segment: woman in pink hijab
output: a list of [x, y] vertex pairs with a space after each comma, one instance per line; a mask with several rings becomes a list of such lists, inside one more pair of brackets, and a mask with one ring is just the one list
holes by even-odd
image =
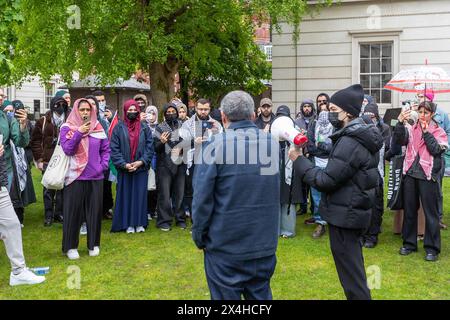
[[441, 244], [439, 218], [439, 197], [440, 189], [439, 176], [444, 167], [443, 154], [448, 148], [448, 141], [445, 131], [433, 120], [436, 110], [436, 103], [425, 101], [419, 104], [419, 121], [411, 127], [407, 122], [411, 114], [410, 110], [403, 111], [398, 118], [399, 122], [394, 131], [394, 140], [397, 144], [407, 146], [403, 169], [404, 178], [402, 187], [403, 192], [404, 219], [402, 232], [403, 246], [400, 250], [400, 255], [408, 255], [417, 251], [417, 212], [421, 203], [424, 211], [426, 223], [424, 246], [426, 252], [425, 261], [436, 261], [441, 250]]
[[60, 140], [62, 148], [65, 154], [70, 156], [69, 169], [66, 175], [63, 197], [64, 201], [63, 208], [63, 251], [71, 259], [78, 259], [79, 230], [84, 219], [87, 225], [87, 244], [90, 256], [99, 256], [103, 195], [103, 185], [104, 173], [108, 168], [110, 149], [106, 133], [97, 119], [97, 111], [95, 105], [91, 105], [87, 99], [78, 99], [74, 104], [73, 109], [66, 121], [60, 128]]

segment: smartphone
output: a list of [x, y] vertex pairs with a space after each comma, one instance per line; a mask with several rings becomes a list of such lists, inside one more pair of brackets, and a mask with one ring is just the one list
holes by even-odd
[[[24, 106], [21, 106], [16, 108], [15, 117], [19, 117], [17, 116], [20, 114], [26, 113]], [[18, 113], [18, 111], [19, 111], [21, 112]]]
[[83, 124], [85, 124], [89, 122], [90, 121], [90, 117], [88, 116], [83, 116], [82, 119], [83, 120]]

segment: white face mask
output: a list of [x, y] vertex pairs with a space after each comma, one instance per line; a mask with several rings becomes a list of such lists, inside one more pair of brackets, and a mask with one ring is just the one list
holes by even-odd
[[105, 112], [106, 107], [106, 103], [105, 102], [101, 102], [100, 104], [99, 102], [99, 108], [101, 112]]

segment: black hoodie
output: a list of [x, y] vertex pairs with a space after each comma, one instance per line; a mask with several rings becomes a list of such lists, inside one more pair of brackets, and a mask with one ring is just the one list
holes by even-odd
[[379, 152], [383, 144], [383, 138], [376, 125], [367, 125], [361, 118], [357, 118], [344, 128], [339, 130], [329, 138], [333, 141], [333, 145], [327, 167], [323, 169], [316, 167], [305, 157], [299, 157], [294, 164], [295, 173], [301, 176], [304, 182], [324, 193], [321, 200], [319, 211], [323, 219], [332, 225], [350, 229], [366, 229], [370, 223], [371, 212], [375, 198], [375, 189], [379, 183], [378, 165], [379, 159]]

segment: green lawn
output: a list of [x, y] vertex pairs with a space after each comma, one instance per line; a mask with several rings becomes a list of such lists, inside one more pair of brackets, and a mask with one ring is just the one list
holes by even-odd
[[[110, 234], [111, 221], [104, 222], [100, 257], [88, 257], [85, 235], [81, 238], [79, 251], [82, 258], [74, 262], [61, 254], [62, 224], [56, 224], [49, 228], [43, 227], [43, 210], [40, 181], [40, 176], [35, 171], [35, 186], [39, 202], [26, 209], [23, 236], [26, 260], [29, 267], [50, 266], [50, 271], [44, 284], [28, 287], [9, 287], [10, 267], [2, 245], [0, 249], [0, 299], [210, 299], [203, 268], [203, 255], [193, 244], [189, 232], [177, 229], [167, 233], [156, 230], [154, 220], [145, 234]], [[442, 231], [442, 253], [438, 262], [432, 263], [423, 261], [424, 251], [420, 242], [418, 253], [403, 257], [398, 254], [402, 239], [392, 233], [392, 214], [386, 210], [383, 223], [384, 232], [380, 236], [380, 244], [374, 249], [364, 249], [366, 267], [374, 265], [381, 269], [381, 288], [372, 291], [373, 299], [450, 299], [450, 231]], [[314, 241], [311, 236], [314, 226], [306, 226], [303, 222], [307, 216], [298, 216], [298, 236], [293, 239], [280, 239], [277, 255], [278, 261], [272, 284], [274, 299], [345, 299], [338, 279], [329, 247], [328, 236]], [[78, 266], [81, 276], [80, 289], [72, 289], [73, 277], [70, 266]], [[445, 181], [444, 197], [450, 193], [450, 178]], [[446, 214], [450, 213], [450, 199], [446, 198], [444, 207]]]

